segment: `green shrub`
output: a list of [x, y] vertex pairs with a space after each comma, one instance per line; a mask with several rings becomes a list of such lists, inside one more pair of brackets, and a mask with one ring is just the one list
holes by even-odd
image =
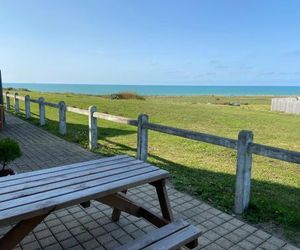
[[109, 97], [111, 97], [111, 99], [126, 99], [124, 100], [132, 99], [145, 100], [145, 98], [144, 97], [132, 92], [123, 92], [119, 93], [113, 94]]
[[2, 167], [3, 171], [7, 163], [12, 161], [21, 156], [21, 151], [17, 141], [13, 140], [9, 138], [4, 139], [0, 140], [0, 161], [2, 165]]

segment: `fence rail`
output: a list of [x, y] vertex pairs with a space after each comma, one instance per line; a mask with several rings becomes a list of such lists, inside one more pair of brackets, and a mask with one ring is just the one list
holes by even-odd
[[89, 115], [89, 111], [87, 110], [74, 107], [67, 106], [67, 111], [79, 114], [88, 116]]
[[92, 115], [96, 118], [103, 119], [110, 121], [116, 122], [121, 124], [125, 124], [135, 126], [137, 126], [138, 123], [137, 120], [135, 120], [119, 116], [104, 113], [96, 112]]
[[45, 113], [45, 106], [47, 106], [58, 109], [59, 133], [66, 134], [67, 130], [66, 115], [66, 111], [87, 116], [89, 123], [89, 147], [91, 150], [96, 148], [98, 139], [97, 130], [97, 119], [102, 119], [122, 124], [125, 124], [137, 127], [137, 158], [146, 162], [148, 155], [148, 130], [149, 130], [203, 142], [237, 150], [236, 180], [234, 212], [241, 215], [249, 205], [250, 200], [251, 184], [252, 154], [254, 154], [276, 159], [288, 162], [300, 164], [300, 152], [292, 151], [255, 143], [253, 141], [253, 133], [250, 131], [240, 131], [237, 140], [188, 130], [158, 124], [150, 123], [148, 115], [144, 114], [139, 115], [136, 120], [124, 117], [98, 112], [95, 106], [90, 106], [88, 110], [66, 105], [63, 101], [56, 103], [46, 102], [41, 96], [38, 100], [32, 99], [27, 95], [25, 97], [17, 95], [18, 93], [11, 94], [7, 91], [4, 95], [6, 102], [6, 110], [11, 111], [10, 98], [14, 98], [14, 108], [16, 113], [19, 113], [19, 100], [25, 101], [25, 115], [26, 119], [30, 119], [30, 102], [39, 104], [39, 117], [41, 126], [46, 124]]
[[196, 132], [188, 130], [176, 128], [168, 126], [150, 123], [145, 124], [145, 128], [159, 132], [186, 138], [198, 141], [200, 141], [216, 145], [221, 146], [228, 148], [237, 149], [237, 140], [226, 138], [208, 134]]

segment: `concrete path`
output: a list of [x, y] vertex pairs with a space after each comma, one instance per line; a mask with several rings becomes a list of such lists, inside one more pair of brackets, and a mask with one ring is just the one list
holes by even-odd
[[[45, 221], [35, 228], [34, 232], [26, 237], [17, 249], [52, 249], [56, 250], [63, 249], [110, 249], [142, 235], [154, 229], [148, 222], [123, 213], [118, 223], [112, 222], [110, 218], [113, 209], [93, 201], [91, 207], [86, 209], [79, 206], [75, 206], [55, 212], [47, 217]], [[184, 193], [179, 192], [168, 186], [168, 191], [175, 218], [182, 218], [199, 227], [204, 233], [199, 240], [199, 249], [278, 249], [293, 250], [297, 248], [269, 234], [216, 209], [207, 204]], [[23, 156], [10, 165], [19, 172], [29, 171], [100, 158], [101, 156], [88, 151], [75, 144], [67, 142], [39, 128], [11, 115], [7, 115], [7, 125], [0, 133], [0, 138], [10, 137], [18, 140], [22, 148]], [[137, 198], [154, 211], [160, 211], [155, 191], [152, 186], [148, 185], [128, 191], [133, 198]], [[4, 233], [10, 228], [0, 228], [0, 234]]]

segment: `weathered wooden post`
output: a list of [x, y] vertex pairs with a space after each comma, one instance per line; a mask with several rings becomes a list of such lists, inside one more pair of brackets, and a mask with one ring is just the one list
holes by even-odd
[[45, 115], [45, 106], [44, 99], [45, 98], [41, 97], [38, 99], [39, 107], [39, 111], [40, 125], [42, 126], [46, 124]]
[[[3, 110], [4, 108], [4, 104], [3, 89], [2, 82], [2, 78], [1, 69], [0, 71], [0, 106], [3, 106]], [[5, 113], [3, 112], [2, 122], [4, 123], [5, 121]]]
[[146, 114], [140, 114], [138, 118], [138, 125], [137, 144], [137, 159], [144, 161], [147, 161], [148, 151], [148, 129], [144, 126], [147, 122], [148, 124], [148, 115]]
[[9, 92], [6, 92], [6, 110], [9, 111], [10, 111], [10, 101]]
[[252, 157], [252, 153], [249, 152], [249, 145], [253, 140], [253, 133], [250, 131], [240, 131], [238, 138], [237, 160], [236, 177], [235, 201], [234, 212], [241, 215], [248, 206], [250, 201], [251, 183], [251, 179]]
[[66, 133], [66, 106], [64, 101], [60, 101], [58, 104], [59, 108], [59, 133], [63, 135], [67, 134]]
[[31, 117], [30, 104], [30, 97], [31, 96], [27, 95], [25, 97], [25, 118], [28, 119]]
[[96, 106], [90, 106], [89, 109], [89, 149], [92, 150], [96, 148], [97, 146], [97, 118], [93, 117], [93, 113], [97, 111]]
[[15, 93], [14, 96], [14, 105], [15, 113], [19, 113], [19, 104], [18, 93]]

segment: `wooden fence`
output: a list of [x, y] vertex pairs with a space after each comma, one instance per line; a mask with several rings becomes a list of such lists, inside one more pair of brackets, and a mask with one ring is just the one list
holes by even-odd
[[271, 107], [271, 111], [278, 111], [288, 113], [296, 114], [300, 115], [300, 98], [298, 97], [292, 97], [288, 98], [272, 98]]
[[237, 150], [236, 180], [234, 212], [238, 214], [242, 214], [248, 206], [250, 201], [251, 181], [252, 155], [254, 154], [276, 159], [288, 162], [300, 164], [300, 152], [291, 151], [283, 149], [255, 143], [253, 141], [253, 132], [244, 130], [239, 132], [237, 140], [183, 129], [176, 128], [158, 124], [150, 123], [148, 115], [144, 114], [140, 114], [136, 120], [104, 113], [97, 112], [96, 106], [90, 106], [88, 110], [75, 107], [68, 106], [62, 101], [58, 103], [53, 103], [47, 102], [41, 97], [38, 99], [31, 99], [27, 94], [25, 97], [17, 95], [18, 93], [12, 94], [5, 92], [6, 108], [7, 112], [11, 110], [10, 98], [14, 98], [14, 109], [16, 113], [20, 113], [19, 104], [19, 100], [25, 101], [25, 118], [30, 119], [30, 102], [39, 104], [39, 120], [41, 126], [46, 124], [45, 114], [45, 106], [47, 106], [58, 109], [59, 133], [63, 135], [67, 133], [66, 114], [67, 111], [87, 116], [89, 123], [89, 148], [92, 150], [96, 148], [98, 139], [97, 130], [97, 119], [103, 119], [118, 123], [125, 124], [137, 127], [137, 158], [147, 162], [148, 150], [148, 131], [150, 130], [194, 140], [212, 144], [232, 149]]

